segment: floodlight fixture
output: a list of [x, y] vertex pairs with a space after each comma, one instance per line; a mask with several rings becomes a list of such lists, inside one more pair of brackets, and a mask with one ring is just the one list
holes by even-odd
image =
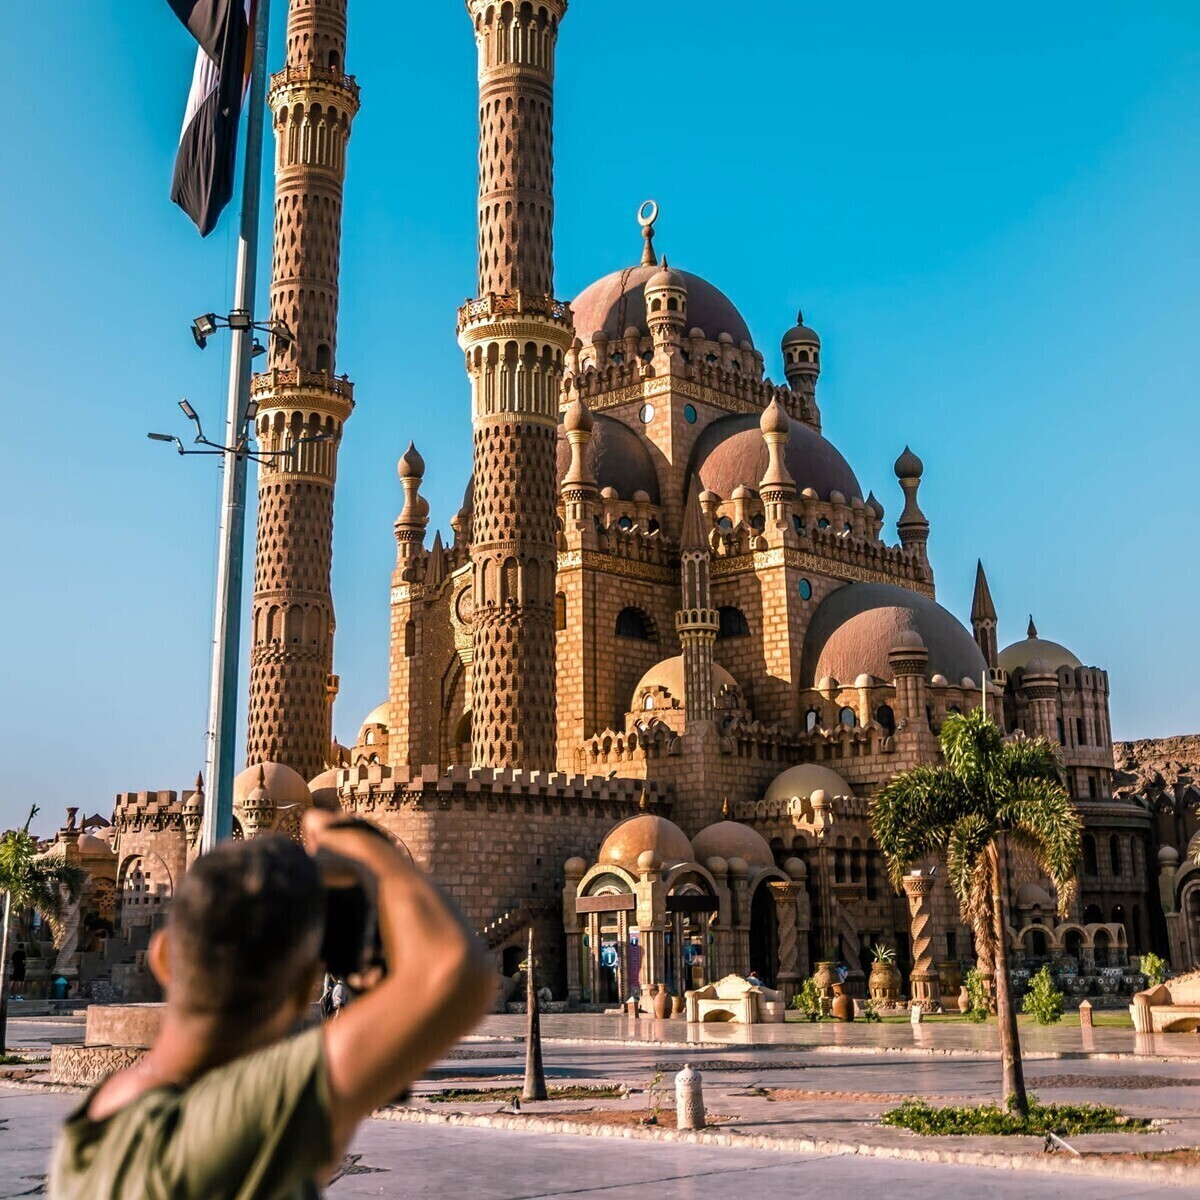
[[255, 337], [252, 344], [251, 351], [251, 358], [257, 358], [266, 353], [266, 347]]
[[282, 320], [276, 320], [268, 324], [267, 328], [271, 335], [279, 339], [289, 346], [294, 346], [297, 340], [287, 324]]
[[209, 312], [198, 317], [192, 322], [192, 334], [197, 347], [203, 350], [206, 345], [207, 339], [213, 335], [219, 327], [217, 315]]
[[146, 435], [149, 439], [162, 442], [173, 442], [177, 440], [173, 435], [151, 432]]
[[248, 401], [245, 411], [246, 420], [252, 423], [255, 419], [259, 408], [259, 403], [257, 399], [252, 399]]
[[187, 418], [194, 421], [197, 420], [197, 413], [186, 398], [179, 400], [179, 406]]
[[244, 332], [250, 330], [255, 324], [250, 313], [243, 309], [235, 309], [229, 315], [226, 322], [229, 329], [233, 331]]

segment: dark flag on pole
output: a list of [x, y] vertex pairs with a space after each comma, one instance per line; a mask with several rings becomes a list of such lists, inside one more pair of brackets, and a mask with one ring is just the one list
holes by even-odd
[[242, 99], [250, 76], [254, 0], [168, 0], [172, 8], [199, 44], [175, 167], [170, 198], [190, 216], [202, 236], [208, 236], [233, 194], [238, 130]]

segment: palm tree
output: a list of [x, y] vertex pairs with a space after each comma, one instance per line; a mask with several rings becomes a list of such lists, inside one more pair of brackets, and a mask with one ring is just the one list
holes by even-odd
[[944, 762], [940, 765], [921, 765], [893, 777], [873, 798], [872, 821], [875, 837], [886, 858], [893, 885], [899, 890], [905, 872], [916, 862], [933, 854], [943, 860], [965, 924], [975, 930], [979, 959], [993, 964], [1001, 1051], [1003, 1100], [1006, 1110], [1028, 1115], [1015, 1010], [1010, 992], [1007, 930], [1001, 869], [1006, 846], [1028, 853], [1055, 885], [1060, 916], [1065, 916], [1074, 893], [1077, 868], [1081, 853], [1081, 818], [1062, 783], [1057, 749], [1045, 738], [1004, 740], [997, 725], [978, 708], [964, 714], [950, 713], [939, 732]]
[[77, 901], [87, 880], [87, 874], [81, 867], [52, 859], [39, 859], [37, 842], [28, 827], [39, 809], [33, 806], [23, 829], [6, 831], [0, 839], [0, 891], [4, 892], [3, 923], [0, 938], [0, 1016], [0, 1056], [6, 1052], [6, 1042], [9, 982], [6, 974], [11, 917], [14, 910], [31, 908], [42, 914], [54, 929], [69, 906]]

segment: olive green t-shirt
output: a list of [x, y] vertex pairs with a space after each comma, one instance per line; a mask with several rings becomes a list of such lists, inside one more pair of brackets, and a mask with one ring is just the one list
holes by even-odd
[[331, 1158], [330, 1105], [321, 1029], [317, 1027], [210, 1071], [188, 1087], [160, 1087], [147, 1092], [108, 1117], [93, 1121], [86, 1115], [91, 1095], [68, 1117], [56, 1147], [51, 1168], [49, 1194], [55, 1200], [310, 1200], [319, 1196], [313, 1177]]

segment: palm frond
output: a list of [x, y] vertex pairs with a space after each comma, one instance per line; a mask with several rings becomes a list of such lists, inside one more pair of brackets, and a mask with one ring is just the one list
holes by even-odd
[[1077, 808], [1058, 780], [1027, 778], [1015, 782], [1010, 799], [999, 809], [998, 816], [1001, 826], [1008, 829], [1011, 842], [1032, 855], [1053, 883], [1057, 894], [1059, 915], [1065, 917], [1075, 891], [1078, 867], [1081, 858], [1083, 823]]
[[984, 788], [991, 773], [991, 765], [1000, 752], [1002, 744], [998, 728], [979, 708], [966, 713], [949, 713], [943, 722], [939, 738], [948, 769], [965, 784], [973, 794]]
[[957, 779], [945, 767], [922, 765], [897, 775], [877, 792], [872, 801], [872, 823], [876, 841], [885, 857], [893, 886], [898, 889], [904, 874], [913, 862], [931, 853], [943, 854], [947, 836], [954, 822], [964, 810], [964, 795]]
[[969, 908], [973, 910], [977, 903], [976, 890], [979, 885], [979, 867], [987, 845], [995, 835], [996, 827], [983, 814], [973, 813], [962, 816], [951, 828], [946, 842], [945, 857], [949, 881], [966, 917]]

